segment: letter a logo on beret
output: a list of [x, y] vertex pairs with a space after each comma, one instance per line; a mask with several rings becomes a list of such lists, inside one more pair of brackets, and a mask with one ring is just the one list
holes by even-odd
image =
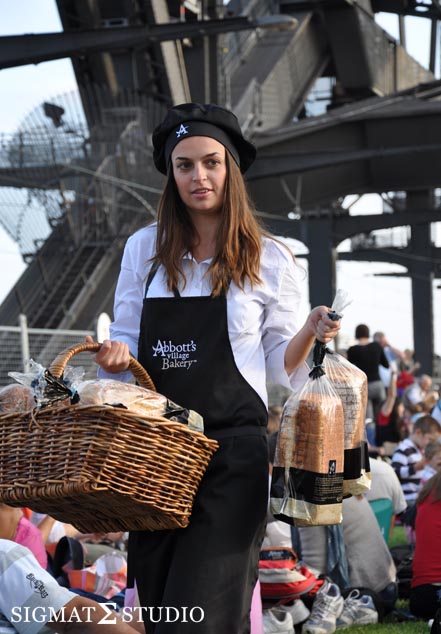
[[176, 131], [177, 138], [179, 138], [182, 136], [180, 135], [188, 134], [188, 126], [181, 124], [180, 128]]

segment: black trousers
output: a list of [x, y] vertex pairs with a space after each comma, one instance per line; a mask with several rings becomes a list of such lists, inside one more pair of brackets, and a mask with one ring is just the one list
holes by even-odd
[[[170, 531], [134, 532], [130, 534], [128, 559], [130, 577], [134, 573], [141, 605], [150, 609], [144, 611], [144, 620], [147, 634], [249, 634], [251, 597], [257, 577], [258, 556], [264, 533], [268, 498], [268, 458], [267, 439], [262, 436], [238, 436], [219, 440], [219, 450], [214, 454], [197, 494], [190, 523], [187, 528]], [[179, 619], [170, 623], [170, 612]], [[163, 608], [175, 608], [167, 612]]]
[[409, 606], [411, 613], [418, 617], [426, 619], [434, 618], [437, 609], [441, 608], [441, 586], [429, 584], [425, 584], [411, 588], [409, 600]]

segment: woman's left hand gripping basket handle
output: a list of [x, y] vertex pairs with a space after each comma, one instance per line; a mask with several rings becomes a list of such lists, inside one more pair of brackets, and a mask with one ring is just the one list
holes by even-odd
[[[83, 343], [77, 344], [59, 353], [49, 367], [50, 372], [56, 377], [58, 378], [62, 377], [67, 364], [72, 357], [82, 352], [98, 352], [102, 344], [95, 342], [85, 342]], [[156, 391], [155, 386], [150, 376], [139, 362], [132, 356], [129, 363], [129, 369], [132, 373], [140, 386]]]

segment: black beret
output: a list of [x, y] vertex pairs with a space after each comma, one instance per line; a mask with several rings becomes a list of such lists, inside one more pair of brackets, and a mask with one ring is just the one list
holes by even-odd
[[168, 112], [163, 122], [156, 127], [152, 136], [152, 140], [154, 149], [153, 158], [156, 168], [162, 173], [166, 175], [170, 156], [175, 146], [186, 137], [195, 136], [209, 136], [221, 142], [230, 152], [243, 173], [249, 168], [256, 158], [256, 149], [253, 144], [246, 140], [243, 135], [237, 118], [232, 112], [220, 106], [213, 104], [186, 103], [172, 107]]

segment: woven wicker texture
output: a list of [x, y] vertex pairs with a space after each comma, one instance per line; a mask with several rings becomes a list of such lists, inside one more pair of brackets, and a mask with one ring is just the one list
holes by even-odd
[[[13, 506], [26, 506], [73, 525], [82, 532], [102, 532], [122, 530], [158, 530], [188, 526], [195, 494], [210, 459], [218, 444], [183, 424], [162, 418], [140, 417], [125, 410], [106, 405], [92, 406], [78, 404], [64, 407], [50, 407], [29, 412], [11, 413], [0, 416], [0, 501]], [[61, 376], [69, 359], [78, 352], [99, 350], [99, 344], [80, 344], [60, 353], [49, 369], [57, 376]], [[151, 378], [134, 358], [129, 367], [143, 386], [154, 389]]]

